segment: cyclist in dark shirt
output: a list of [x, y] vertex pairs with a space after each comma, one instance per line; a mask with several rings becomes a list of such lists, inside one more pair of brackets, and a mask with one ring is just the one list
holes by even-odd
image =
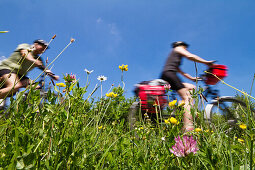
[[171, 89], [176, 90], [177, 92], [185, 103], [184, 107], [185, 111], [183, 120], [184, 124], [183, 130], [185, 131], [189, 131], [194, 129], [193, 123], [192, 120], [192, 116], [190, 113], [190, 105], [193, 105], [192, 100], [190, 92], [192, 90], [196, 87], [195, 86], [189, 83], [183, 83], [176, 74], [179, 73], [185, 77], [193, 81], [196, 81], [197, 77], [193, 77], [188, 74], [183, 72], [180, 68], [180, 67], [182, 60], [183, 56], [184, 57], [190, 60], [208, 65], [210, 65], [215, 61], [208, 61], [201, 58], [187, 51], [187, 49], [189, 45], [186, 43], [182, 41], [177, 41], [179, 42], [174, 42], [172, 45], [173, 49], [169, 55], [166, 62], [161, 75], [161, 79], [165, 80], [166, 81], [171, 85]]

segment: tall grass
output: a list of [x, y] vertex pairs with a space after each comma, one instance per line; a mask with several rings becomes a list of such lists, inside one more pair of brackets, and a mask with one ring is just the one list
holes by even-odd
[[[183, 135], [182, 129], [182, 120], [183, 110], [180, 106], [177, 110], [176, 118], [180, 124], [168, 122], [158, 126], [148, 121], [139, 121], [134, 131], [130, 131], [127, 120], [129, 108], [136, 98], [126, 98], [124, 89], [120, 87], [113, 87], [112, 92], [117, 95], [109, 95], [98, 98], [92, 95], [95, 92], [87, 92], [87, 86], [81, 88], [78, 81], [73, 81], [68, 84], [66, 92], [62, 92], [63, 87], [48, 91], [47, 100], [42, 100], [39, 91], [31, 87], [26, 98], [22, 96], [23, 92], [17, 93], [17, 100], [11, 99], [10, 107], [1, 113], [0, 126], [0, 169], [4, 169], [8, 168], [13, 169], [86, 169], [162, 169], [245, 169], [254, 167], [254, 127], [255, 129], [254, 119], [248, 109], [248, 112], [239, 111], [241, 119], [239, 123], [245, 124], [247, 128], [241, 129], [238, 125], [232, 131], [228, 131], [227, 124], [222, 124], [218, 126], [210, 126], [201, 120], [203, 112], [196, 109], [192, 112], [196, 118], [195, 126], [201, 130], [196, 130], [187, 134], [193, 136], [197, 142], [199, 150], [196, 154], [191, 154], [184, 157], [177, 157], [168, 150], [175, 144], [174, 138]], [[166, 112], [170, 115], [173, 109], [169, 108]], [[244, 100], [248, 103], [251, 102], [243, 96]], [[86, 95], [91, 98], [86, 100]], [[53, 95], [56, 91], [59, 95]]]

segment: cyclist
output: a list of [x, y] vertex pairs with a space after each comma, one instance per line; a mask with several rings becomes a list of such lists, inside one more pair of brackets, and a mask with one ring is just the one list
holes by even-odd
[[45, 70], [45, 66], [40, 56], [39, 55], [43, 53], [48, 48], [48, 43], [43, 40], [39, 39], [34, 41], [33, 45], [27, 44], [20, 44], [11, 55], [10, 57], [4, 60], [0, 63], [0, 99], [2, 99], [8, 96], [15, 94], [20, 88], [25, 87], [30, 84], [31, 81], [30, 81], [28, 77], [26, 77], [26, 74], [35, 67], [37, 67], [42, 70], [43, 70], [50, 76], [54, 79], [57, 80], [59, 79], [59, 76], [55, 75], [49, 70], [47, 69]]
[[177, 73], [179, 73], [185, 77], [193, 81], [196, 81], [197, 77], [193, 77], [188, 74], [183, 72], [180, 68], [181, 62], [183, 57], [184, 57], [190, 60], [208, 65], [212, 65], [214, 61], [208, 61], [201, 58], [187, 51], [187, 49], [189, 45], [183, 41], [179, 41], [177, 42], [172, 43], [172, 47], [173, 49], [169, 54], [161, 75], [161, 79], [165, 80], [166, 81], [171, 85], [171, 89], [176, 90], [179, 95], [185, 103], [184, 107], [185, 109], [183, 121], [184, 125], [183, 130], [185, 131], [189, 131], [194, 129], [193, 123], [192, 120], [192, 116], [190, 112], [190, 105], [192, 105], [192, 100], [190, 92], [192, 90], [196, 87], [195, 86], [191, 84], [182, 82], [177, 75]]

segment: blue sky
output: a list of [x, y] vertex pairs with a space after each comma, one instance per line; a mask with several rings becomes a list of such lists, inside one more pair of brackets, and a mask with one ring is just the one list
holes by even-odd
[[[205, 0], [141, 0], [137, 1], [131, 0], [68, 0], [0, 0], [0, 30], [7, 30], [11, 32], [4, 34], [0, 34], [0, 56], [8, 57], [19, 43], [31, 43], [38, 38], [48, 40], [56, 33], [56, 38], [51, 44], [51, 49], [44, 54], [51, 62], [69, 42], [71, 37], [77, 39], [58, 59], [54, 64], [52, 71], [61, 76], [66, 73], [75, 73], [83, 85], [86, 81], [86, 75], [84, 68], [95, 71], [90, 75], [91, 89], [98, 83], [97, 76], [103, 75], [109, 78], [103, 85], [105, 93], [112, 84], [116, 86], [121, 83], [121, 73], [117, 66], [124, 64], [129, 64], [129, 71], [124, 73], [126, 95], [131, 97], [134, 84], [144, 80], [150, 80], [158, 78], [170, 49], [170, 44], [175, 41], [186, 41], [191, 45], [189, 51], [208, 60], [217, 60], [219, 64], [226, 64], [229, 69], [229, 76], [224, 80], [239, 89], [250, 92], [254, 71], [255, 41], [255, 10], [255, 0], [217, 0], [213, 1]], [[194, 76], [195, 70], [193, 62], [183, 60], [182, 70]], [[235, 91], [226, 85], [218, 84], [222, 95], [235, 95]], [[40, 74], [36, 69], [28, 74], [32, 78]], [[201, 74], [205, 69], [204, 65], [198, 63], [198, 70]], [[255, 88], [251, 94], [255, 97]], [[190, 82], [184, 78], [183, 81]]]

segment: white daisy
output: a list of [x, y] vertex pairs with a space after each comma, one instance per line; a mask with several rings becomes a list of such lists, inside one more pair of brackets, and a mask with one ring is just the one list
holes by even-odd
[[108, 78], [102, 75], [101, 76], [97, 76], [99, 77], [97, 78], [100, 82], [108, 80], [106, 79]]
[[84, 70], [88, 75], [92, 73], [94, 70], [92, 70], [90, 71], [85, 68]]

